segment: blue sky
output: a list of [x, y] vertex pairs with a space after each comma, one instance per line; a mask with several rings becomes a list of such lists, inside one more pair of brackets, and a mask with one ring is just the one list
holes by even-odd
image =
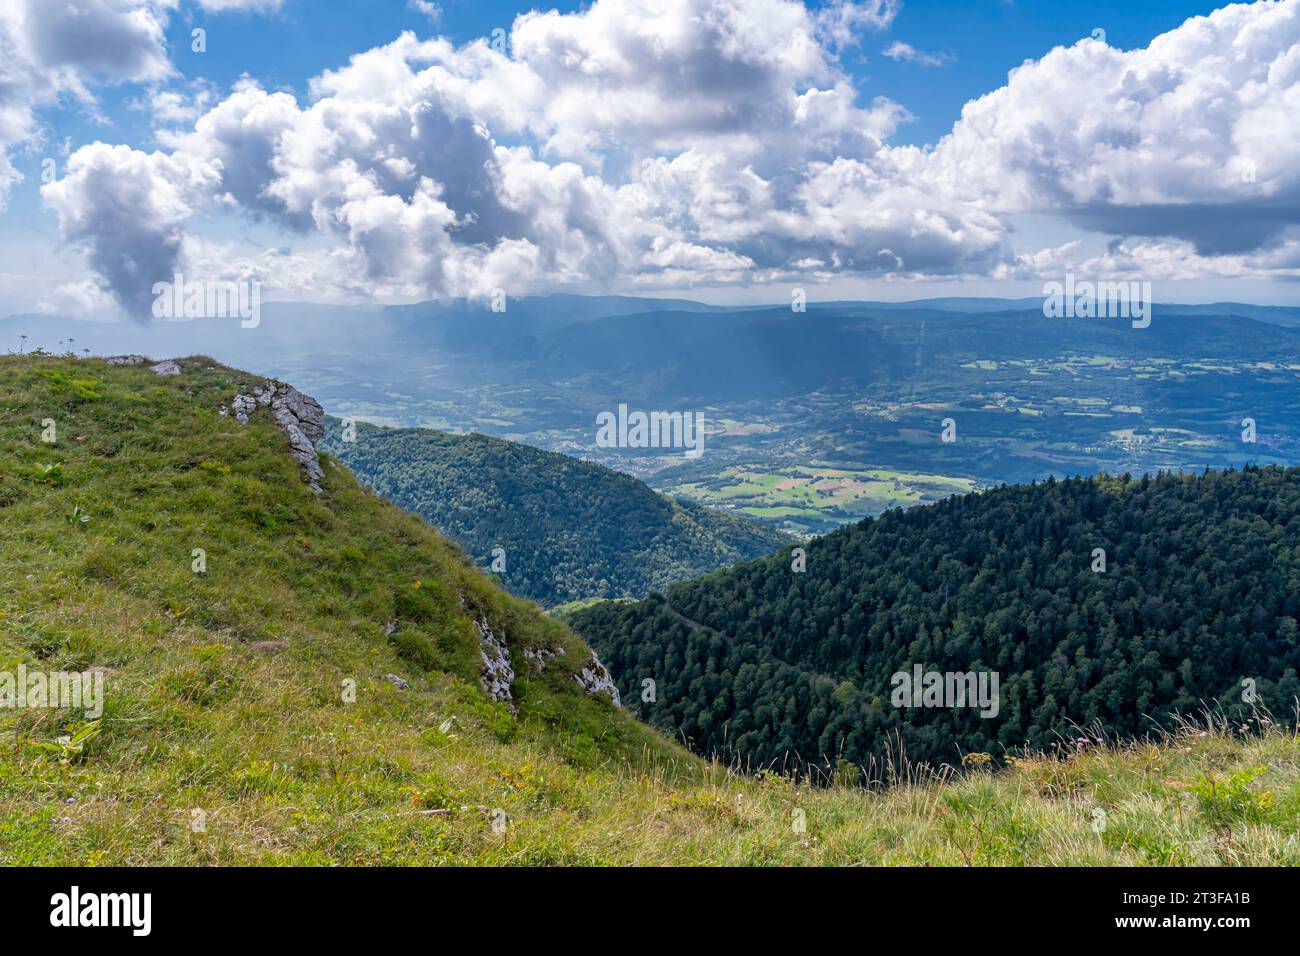
[[[23, 104], [31, 119], [0, 128], [0, 143], [15, 171], [0, 222], [0, 293], [17, 309], [130, 308], [132, 284], [181, 266], [256, 275], [286, 298], [321, 290], [320, 276], [342, 277], [325, 297], [394, 299], [483, 294], [485, 277], [521, 290], [627, 291], [738, 301], [769, 300], [792, 284], [813, 285], [812, 295], [908, 298], [936, 294], [1033, 294], [1046, 278], [1067, 268], [1158, 280], [1167, 298], [1292, 302], [1300, 264], [1291, 212], [1296, 191], [1295, 164], [1259, 151], [1271, 104], [1289, 103], [1297, 81], [1285, 64], [1297, 21], [1294, 0], [1215, 14], [1206, 52], [1187, 19], [1216, 11], [1213, 2], [1032, 2], [997, 0], [870, 0], [856, 4], [761, 0], [664, 0], [680, 23], [635, 0], [561, 4], [486, 66], [468, 52], [532, 7], [500, 0], [443, 0], [431, 15], [401, 0], [81, 0], [103, 11], [96, 42], [65, 0], [30, 4], [27, 20], [1, 23], [38, 73]], [[403, 31], [451, 40], [450, 53], [387, 52], [385, 64], [351, 70], [357, 83], [391, 71], [393, 86], [337, 95], [340, 110], [313, 109], [310, 82], [359, 54], [391, 45]], [[250, 115], [278, 112], [265, 144], [227, 132], [195, 133], [195, 121], [220, 104], [233, 111], [247, 86]], [[777, 14], [812, 35], [815, 52], [792, 48], [767, 61], [789, 32], [762, 33]], [[154, 19], [161, 36], [115, 35], [113, 17], [135, 7]], [[1199, 131], [1189, 119], [1226, 84], [1239, 101]], [[1266, 19], [1276, 42], [1255, 45], [1227, 76], [1214, 73]], [[439, 118], [410, 139], [391, 113], [425, 109], [431, 97]], [[231, 168], [251, 155], [266, 161], [241, 194]], [[805, 123], [799, 98], [821, 89], [827, 114]], [[701, 17], [716, 26], [712, 58], [689, 33]], [[642, 90], [636, 73], [604, 83], [631, 56], [646, 56]], [[661, 173], [643, 194], [625, 188], [648, 161]], [[1239, 222], [1240, 241], [1216, 245], [1210, 226]], [[395, 265], [429, 230], [441, 230], [440, 243]], [[475, 129], [500, 149], [525, 148], [527, 157], [480, 151]], [[42, 160], [54, 159], [61, 182], [43, 191]], [[535, 90], [511, 103], [518, 65]], [[1263, 101], [1248, 92], [1263, 76], [1280, 85]], [[1166, 31], [1178, 31], [1188, 42], [1146, 49]], [[970, 121], [959, 124], [964, 106], [995, 93]], [[1078, 131], [1102, 118], [1095, 150]], [[1014, 85], [1007, 74], [1026, 61], [1040, 64]], [[660, 29], [677, 37], [658, 53], [649, 38]], [[365, 146], [338, 146], [361, 123]], [[206, 52], [190, 50], [195, 27], [206, 30]], [[333, 156], [322, 164], [306, 157], [314, 142]], [[303, 193], [303, 181], [329, 183], [321, 195]], [[674, 84], [697, 75], [702, 93]], [[547, 210], [569, 202], [559, 226]], [[1054, 47], [1075, 51], [1051, 62]]]

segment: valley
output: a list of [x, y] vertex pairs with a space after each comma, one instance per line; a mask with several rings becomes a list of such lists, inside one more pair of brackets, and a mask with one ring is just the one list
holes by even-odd
[[[642, 479], [658, 492], [725, 509], [798, 535], [818, 534], [891, 507], [935, 501], [958, 491], [1074, 474], [1133, 473], [1300, 461], [1300, 331], [1289, 312], [1226, 304], [1221, 315], [1200, 307], [1157, 306], [1151, 328], [1134, 330], [1124, 321], [1047, 319], [1033, 306], [1012, 302], [920, 304], [814, 303], [804, 315], [778, 309], [721, 309], [690, 303], [631, 298], [554, 296], [514, 300], [504, 315], [457, 303], [354, 310], [268, 304], [262, 327], [247, 330], [221, 323], [170, 323], [148, 332], [86, 323], [0, 320], [0, 337], [58, 351], [69, 339], [96, 352], [169, 349], [171, 355], [201, 352], [309, 387], [336, 417], [462, 434], [475, 432], [583, 458]], [[706, 453], [694, 460], [680, 450], [599, 448], [596, 415], [622, 404], [666, 411], [699, 412], [706, 418]], [[956, 441], [941, 441], [942, 422], [954, 421]], [[1254, 441], [1245, 441], [1244, 419], [1254, 420]]]

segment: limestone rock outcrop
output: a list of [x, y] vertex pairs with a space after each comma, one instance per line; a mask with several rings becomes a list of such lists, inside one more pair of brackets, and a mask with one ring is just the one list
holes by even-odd
[[508, 648], [504, 640], [496, 636], [487, 622], [481, 618], [476, 618], [475, 623], [480, 633], [480, 649], [483, 667], [481, 674], [481, 685], [492, 700], [513, 704], [511, 689], [515, 676]]
[[617, 687], [607, 669], [599, 660], [593, 651], [589, 660], [579, 673], [575, 675], [575, 679], [589, 695], [607, 694], [616, 706], [621, 706], [620, 696]]
[[260, 406], [269, 407], [272, 416], [289, 438], [292, 455], [305, 469], [309, 485], [314, 492], [321, 493], [320, 481], [324, 476], [314, 444], [324, 436], [325, 428], [323, 407], [316, 400], [283, 382], [268, 381], [265, 386], [254, 387], [252, 395], [239, 394], [232, 400], [230, 410], [239, 423], [247, 423], [251, 414]]

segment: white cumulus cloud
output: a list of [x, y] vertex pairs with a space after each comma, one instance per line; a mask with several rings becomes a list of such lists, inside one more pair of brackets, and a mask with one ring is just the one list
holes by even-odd
[[[195, 219], [208, 208], [225, 207], [326, 244], [327, 252], [265, 258], [255, 264], [373, 296], [483, 295], [500, 286], [515, 295], [559, 286], [660, 287], [765, 281], [809, 274], [926, 278], [1024, 275], [1058, 266], [1078, 253], [1072, 247], [1018, 255], [1010, 217], [1021, 212], [1051, 213], [1123, 239], [1097, 267], [1250, 272], [1293, 269], [1300, 174], [1293, 162], [1300, 139], [1300, 25], [1300, 0], [1234, 6], [1188, 22], [1141, 49], [1122, 52], [1090, 38], [1012, 70], [1005, 86], [968, 104], [951, 133], [930, 149], [889, 144], [908, 111], [888, 98], [867, 98], [843, 68], [836, 52], [862, 31], [887, 28], [899, 9], [894, 2], [830, 3], [811, 9], [797, 0], [597, 0], [576, 13], [530, 12], [516, 18], [504, 45], [484, 39], [460, 46], [407, 33], [314, 78], [305, 101], [246, 78], [213, 105], [159, 94], [153, 107], [186, 127], [159, 133], [159, 153], [96, 144], [76, 151], [66, 180], [43, 191], [66, 239], [83, 247], [104, 287], [135, 314], [149, 282], [167, 278], [179, 262], [216, 262]], [[918, 63], [925, 55], [898, 41], [885, 52]]]
[[1300, 114], [1300, 2], [1263, 0], [1250, 5], [1235, 5], [1190, 20], [1143, 48], [1123, 52], [1091, 38], [1056, 50], [1011, 72], [1007, 85], [967, 105], [952, 132], [939, 143], [934, 158], [935, 173], [999, 211], [1055, 211], [1084, 227], [1119, 235], [1168, 236], [1191, 241], [1203, 255], [1243, 253], [1280, 240], [1300, 219], [1300, 125], [1293, 118]]
[[10, 151], [17, 146], [38, 144], [41, 136], [37, 112], [66, 95], [93, 106], [91, 86], [98, 83], [157, 82], [173, 73], [165, 48], [164, 28], [178, 0], [5, 0], [0, 5], [0, 212], [6, 207], [9, 189], [22, 178], [10, 160]]

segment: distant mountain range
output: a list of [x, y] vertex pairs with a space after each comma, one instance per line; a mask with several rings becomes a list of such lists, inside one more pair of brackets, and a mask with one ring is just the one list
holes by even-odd
[[[503, 357], [522, 354], [520, 343], [538, 342], [566, 326], [619, 316], [644, 316], [653, 313], [791, 315], [789, 303], [766, 306], [717, 306], [684, 299], [558, 294], [508, 299], [506, 312], [496, 313], [483, 303], [458, 300], [386, 306], [271, 302], [264, 304], [261, 326], [242, 330], [236, 320], [217, 319], [142, 323], [89, 321], [66, 315], [19, 313], [0, 318], [0, 352], [38, 349], [64, 351], [70, 338], [77, 353], [88, 348], [93, 355], [143, 349], [157, 355], [250, 353], [273, 357], [278, 350], [340, 347], [369, 340], [411, 342], [451, 349], [499, 348]], [[1041, 311], [1042, 298], [943, 297], [896, 302], [843, 300], [808, 303], [809, 313], [901, 313], [909, 315], [1016, 313]], [[1281, 326], [1300, 326], [1300, 306], [1268, 306], [1231, 302], [1197, 304], [1155, 303], [1156, 316], [1237, 316]]]
[[[809, 309], [870, 308], [879, 310], [983, 313], [1037, 311], [1042, 309], [1043, 297], [1017, 298], [965, 297], [945, 297], [913, 300], [902, 302], [856, 301], [851, 300], [810, 303]], [[1300, 306], [1270, 306], [1233, 302], [1192, 304], [1156, 302], [1153, 307], [1154, 314], [1177, 315], [1234, 315], [1280, 325], [1300, 325]]]

